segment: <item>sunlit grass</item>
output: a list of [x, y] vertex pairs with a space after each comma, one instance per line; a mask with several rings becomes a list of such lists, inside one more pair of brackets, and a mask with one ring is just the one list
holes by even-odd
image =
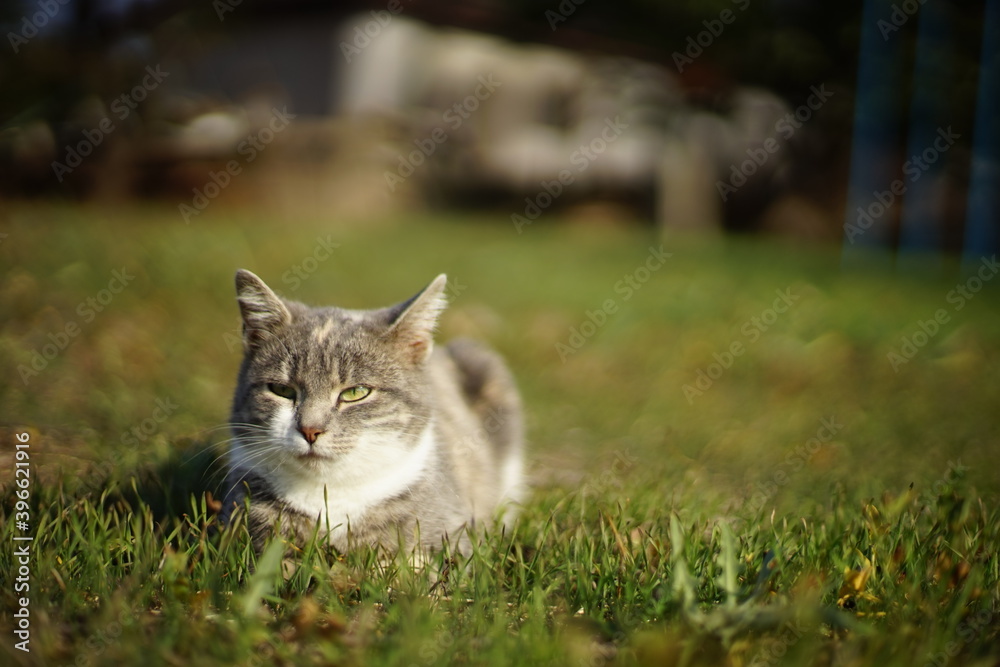
[[[749, 239], [665, 244], [672, 256], [648, 275], [637, 271], [660, 244], [652, 230], [538, 222], [518, 235], [503, 215], [485, 219], [415, 217], [380, 223], [268, 220], [219, 214], [188, 226], [172, 211], [136, 209], [112, 212], [63, 208], [18, 208], [10, 217], [0, 249], [0, 420], [4, 441], [3, 544], [14, 545], [13, 435], [29, 432], [32, 470], [31, 655], [13, 649], [14, 586], [2, 590], [5, 655], [27, 664], [572, 664], [957, 664], [997, 660], [998, 548], [996, 452], [1000, 324], [995, 286], [989, 286], [957, 311], [945, 296], [961, 280], [842, 272], [835, 250], [797, 249]], [[240, 354], [232, 277], [237, 267], [250, 268], [286, 296], [317, 304], [374, 307], [402, 301], [442, 271], [452, 278], [451, 302], [440, 336], [475, 335], [504, 352], [521, 384], [529, 417], [531, 495], [514, 530], [489, 536], [471, 555], [440, 554], [422, 571], [361, 552], [341, 556], [310, 545], [282, 565], [282, 550], [266, 552], [255, 565], [240, 528], [217, 535], [207, 491], [219, 491], [217, 455]], [[941, 307], [951, 318], [897, 373], [886, 357]], [[101, 294], [120, 271], [136, 276], [104, 306]], [[10, 546], [0, 550], [0, 573], [16, 571]], [[796, 296], [784, 313], [770, 313], [779, 292]], [[71, 322], [80, 326], [63, 350], [58, 343]], [[45, 366], [21, 381], [37, 352]], [[615, 289], [629, 275], [641, 285]], [[593, 316], [610, 299], [614, 312]]]

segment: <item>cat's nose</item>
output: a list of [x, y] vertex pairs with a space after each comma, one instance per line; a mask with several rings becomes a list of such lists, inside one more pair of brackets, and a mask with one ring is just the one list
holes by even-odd
[[297, 429], [301, 432], [309, 445], [314, 444], [318, 438], [324, 431], [318, 428], [301, 426]]

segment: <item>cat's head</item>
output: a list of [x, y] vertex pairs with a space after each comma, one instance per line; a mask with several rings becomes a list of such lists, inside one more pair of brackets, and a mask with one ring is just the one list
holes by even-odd
[[417, 447], [429, 428], [431, 410], [424, 367], [433, 349], [433, 330], [445, 303], [446, 276], [440, 275], [416, 296], [393, 307], [368, 311], [348, 310], [334, 307], [314, 308], [278, 297], [258, 276], [242, 269], [236, 273], [236, 289], [243, 322], [244, 357], [232, 409], [234, 438], [231, 455], [234, 466], [264, 474], [271, 470], [322, 472], [332, 466], [354, 466], [360, 470], [404, 454]]

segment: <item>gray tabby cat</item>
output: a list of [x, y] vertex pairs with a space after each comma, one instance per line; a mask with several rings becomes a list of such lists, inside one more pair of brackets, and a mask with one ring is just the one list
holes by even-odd
[[318, 530], [320, 536], [342, 552], [355, 545], [426, 549], [440, 547], [445, 538], [460, 548], [468, 544], [468, 530], [518, 500], [522, 485], [522, 410], [515, 384], [501, 357], [483, 346], [466, 340], [435, 348], [432, 337], [439, 314], [446, 307], [444, 274], [413, 298], [394, 307], [368, 311], [310, 307], [280, 298], [255, 274], [240, 269], [235, 278], [243, 325], [244, 356], [232, 407], [232, 438], [223, 521], [242, 508], [249, 493], [248, 525], [258, 548], [280, 518], [281, 531], [301, 545]]

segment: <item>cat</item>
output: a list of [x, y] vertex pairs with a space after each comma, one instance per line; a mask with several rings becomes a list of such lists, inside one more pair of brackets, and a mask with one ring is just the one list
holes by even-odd
[[432, 332], [445, 305], [446, 275], [440, 275], [415, 297], [391, 307], [375, 310], [316, 308], [280, 298], [255, 274], [242, 269], [236, 273], [236, 290], [242, 318], [244, 355], [232, 405], [228, 471], [222, 521], [227, 523], [250, 502], [246, 521], [257, 549], [279, 524], [282, 535], [301, 546], [315, 534], [341, 552], [363, 545], [395, 551], [405, 549], [423, 552], [439, 549], [446, 540], [461, 552], [469, 546], [471, 530], [502, 514], [504, 523], [512, 519], [523, 491], [523, 420], [521, 400], [512, 376], [502, 358], [484, 345], [465, 338], [435, 347]]

